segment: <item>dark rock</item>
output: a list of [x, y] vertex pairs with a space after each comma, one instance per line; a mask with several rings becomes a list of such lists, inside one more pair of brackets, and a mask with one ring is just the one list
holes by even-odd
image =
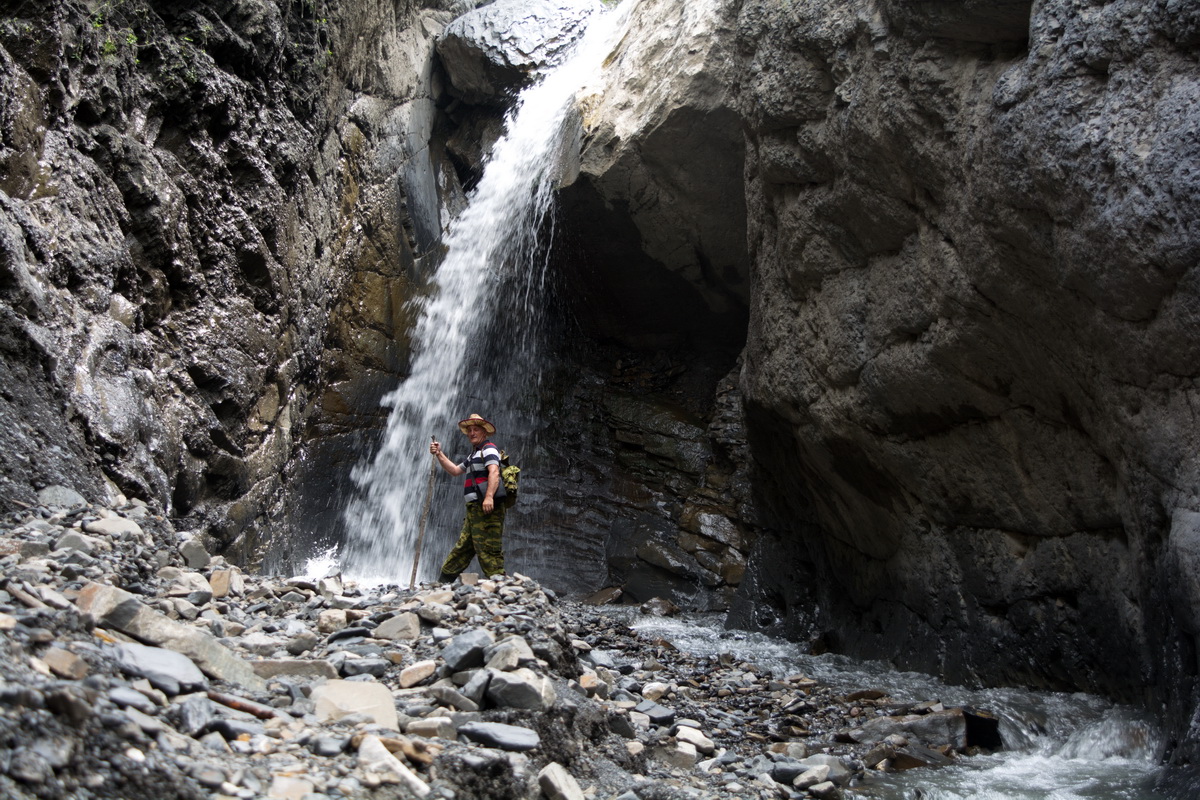
[[394, 665], [389, 660], [380, 658], [363, 658], [359, 659], [347, 659], [340, 665], [340, 672], [344, 677], [367, 676], [381, 677]]
[[448, 640], [441, 654], [443, 659], [450, 670], [456, 672], [484, 665], [484, 650], [494, 643], [494, 637], [487, 629], [479, 628], [456, 636]]
[[217, 711], [213, 702], [206, 697], [191, 697], [176, 706], [175, 711], [178, 721], [175, 726], [181, 731], [191, 736], [195, 737], [207, 731], [216, 718]]
[[674, 711], [649, 700], [644, 700], [636, 706], [634, 710], [647, 715], [653, 724], [662, 727], [668, 727], [675, 722], [676, 715]]
[[458, 733], [473, 741], [492, 747], [516, 752], [531, 750], [540, 745], [540, 738], [536, 732], [527, 728], [500, 723], [486, 722], [468, 722], [458, 727]]

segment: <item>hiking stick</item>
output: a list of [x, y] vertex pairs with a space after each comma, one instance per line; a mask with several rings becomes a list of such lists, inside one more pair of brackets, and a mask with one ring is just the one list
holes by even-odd
[[[414, 589], [425, 531], [430, 509], [434, 484], [438, 463], [435, 455], [430, 471], [426, 497], [422, 514], [419, 525], [419, 532], [414, 555], [414, 559], [409, 588]], [[431, 436], [431, 441], [436, 441], [435, 437]]]

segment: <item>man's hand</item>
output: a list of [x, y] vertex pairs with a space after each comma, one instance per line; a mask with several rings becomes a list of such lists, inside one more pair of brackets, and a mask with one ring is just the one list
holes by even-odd
[[441, 447], [440, 443], [436, 441], [432, 441], [430, 445], [429, 451], [432, 455], [437, 456], [441, 451]]
[[490, 514], [494, 509], [494, 499], [491, 497], [485, 496], [482, 501], [482, 509], [485, 514]]

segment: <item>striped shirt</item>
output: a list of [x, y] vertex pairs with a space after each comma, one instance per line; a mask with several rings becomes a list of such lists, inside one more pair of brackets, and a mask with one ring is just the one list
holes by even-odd
[[[488, 479], [488, 467], [494, 463], [499, 470], [501, 463], [500, 451], [493, 442], [485, 442], [480, 449], [473, 452], [464, 460], [457, 465], [464, 470], [464, 499], [466, 503], [481, 502], [486, 495]], [[505, 496], [505, 490], [502, 482], [497, 475], [497, 491], [492, 497], [497, 500]]]

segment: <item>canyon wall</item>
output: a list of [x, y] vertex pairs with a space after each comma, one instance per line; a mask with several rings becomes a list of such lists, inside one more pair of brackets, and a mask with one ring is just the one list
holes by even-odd
[[[745, 182], [722, 195], [747, 219], [748, 278], [703, 274], [700, 295], [749, 290], [749, 327], [738, 378], [762, 518], [748, 577], [732, 618], [957, 680], [1087, 689], [1163, 707], [1174, 736], [1195, 742], [1198, 611], [1196, 398], [1200, 171], [1196, 8], [1178, 2], [777, 2], [710, 2], [706, 18], [727, 51], [719, 71], [702, 67], [695, 55], [713, 49], [712, 30], [689, 25], [680, 4], [645, 0], [605, 86], [600, 107], [584, 114], [585, 150], [578, 194], [594, 193], [593, 207], [626, 209], [639, 228], [605, 247], [661, 252], [650, 230], [668, 229], [676, 241], [710, 237], [712, 216], [675, 214], [664, 199], [675, 187], [701, 184], [744, 157]], [[745, 140], [718, 153], [693, 144], [729, 128], [733, 113]], [[670, 104], [621, 128], [651, 92]], [[674, 173], [660, 169], [662, 152], [696, 154]], [[649, 286], [681, 273], [659, 256]], [[695, 121], [671, 136], [671, 118]]]
[[265, 530], [292, 510], [287, 486], [342, 447], [322, 444], [354, 434], [377, 412], [378, 384], [393, 382], [405, 362], [403, 294], [442, 231], [439, 179], [452, 198], [457, 184], [429, 148], [434, 126], [432, 40], [453, 15], [418, 3], [233, 0], [152, 3], [130, 0], [91, 8], [69, 3], [20, 4], [0, 18], [0, 286], [0, 501], [6, 509], [28, 503], [43, 484], [66, 483], [98, 499], [118, 491], [152, 501], [186, 527], [248, 558]]

